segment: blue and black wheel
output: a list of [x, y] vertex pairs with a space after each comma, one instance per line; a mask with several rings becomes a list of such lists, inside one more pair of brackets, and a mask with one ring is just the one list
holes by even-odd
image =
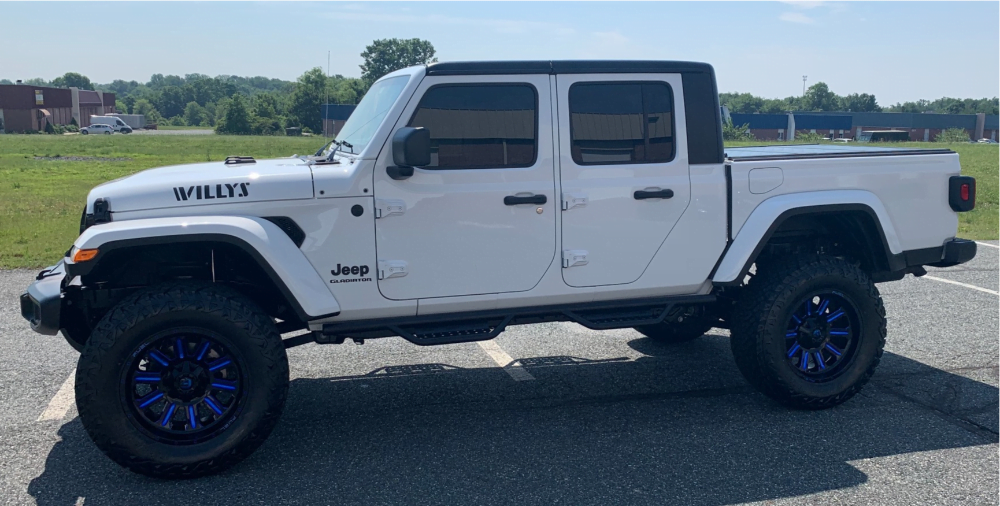
[[227, 339], [212, 331], [198, 327], [175, 327], [155, 334], [139, 346], [130, 366], [123, 371], [121, 394], [121, 402], [135, 420], [138, 426], [152, 438], [171, 444], [190, 444], [210, 438], [236, 416], [245, 402], [247, 381], [243, 372], [246, 366], [238, 351], [222, 344]]
[[82, 424], [99, 448], [118, 463], [138, 473], [165, 478], [188, 478], [214, 473], [233, 465], [252, 453], [268, 436], [282, 412], [288, 386], [288, 366], [283, 344], [271, 319], [240, 293], [217, 285], [193, 283], [171, 283], [148, 289], [128, 297], [110, 311], [95, 328], [81, 354], [76, 380], [76, 396]]
[[844, 259], [828, 257], [811, 257], [804, 259], [790, 259], [786, 262], [769, 262], [764, 270], [754, 277], [746, 288], [735, 308], [732, 329], [732, 347], [737, 365], [748, 381], [765, 394], [791, 406], [810, 409], [822, 409], [842, 403], [860, 391], [873, 373], [882, 355], [886, 334], [885, 312], [879, 292], [867, 274], [856, 264]]

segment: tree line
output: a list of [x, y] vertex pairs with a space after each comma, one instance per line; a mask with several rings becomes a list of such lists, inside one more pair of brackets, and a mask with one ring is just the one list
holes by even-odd
[[884, 107], [879, 105], [875, 96], [867, 93], [857, 93], [841, 96], [830, 90], [828, 85], [822, 82], [818, 82], [807, 89], [805, 95], [780, 99], [770, 99], [756, 96], [749, 93], [720, 93], [720, 104], [726, 106], [731, 113], [781, 114], [792, 111], [837, 111], [860, 112], [887, 112], [969, 114], [983, 113], [998, 115], [998, 98], [962, 99], [943, 97], [936, 100], [920, 100], [913, 102], [904, 102]]
[[[50, 81], [38, 78], [25, 80], [25, 84], [35, 86], [72, 87], [116, 93], [116, 108], [119, 112], [145, 115], [148, 123], [215, 128], [219, 133], [242, 134], [278, 134], [288, 127], [301, 127], [305, 131], [322, 131], [321, 105], [325, 103], [357, 104], [375, 80], [392, 71], [414, 65], [436, 62], [435, 49], [428, 40], [414, 39], [376, 39], [362, 51], [361, 77], [329, 76], [319, 66], [308, 70], [294, 81], [263, 77], [246, 77], [227, 75], [211, 77], [203, 74], [171, 75], [153, 74], [147, 82], [116, 80], [106, 84], [93, 83], [87, 76], [72, 71]], [[779, 114], [791, 111], [833, 111], [973, 114], [977, 113], [998, 114], [998, 98], [962, 99], [943, 97], [936, 100], [921, 100], [882, 107], [873, 94], [857, 93], [839, 96], [824, 83], [819, 82], [809, 87], [803, 96], [772, 99], [745, 93], [720, 93], [720, 102], [732, 113], [765, 113]], [[0, 79], [0, 84], [13, 84], [9, 79]]]
[[[94, 83], [81, 73], [69, 72], [50, 81], [38, 78], [28, 79], [23, 83], [34, 86], [71, 87], [116, 93], [116, 110], [126, 114], [144, 114], [147, 122], [180, 126], [203, 126], [227, 134], [279, 134], [289, 127], [301, 127], [305, 131], [322, 132], [321, 106], [325, 103], [342, 104], [358, 104], [373, 82], [386, 73], [410, 66], [436, 62], [434, 46], [428, 41], [419, 39], [382, 39], [374, 41], [362, 51], [361, 78], [338, 75], [328, 76], [320, 66], [306, 71], [294, 82], [264, 77], [245, 77], [226, 75], [212, 77], [202, 74], [188, 74], [184, 76], [155, 74], [146, 82], [116, 80], [106, 84]], [[6, 79], [0, 79], [0, 84], [14, 84]]]

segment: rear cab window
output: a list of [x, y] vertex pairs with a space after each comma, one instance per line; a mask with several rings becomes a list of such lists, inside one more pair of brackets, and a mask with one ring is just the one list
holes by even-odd
[[432, 87], [423, 96], [408, 125], [412, 127], [423, 127], [429, 129], [431, 140], [431, 164], [423, 169], [442, 170], [528, 167], [534, 165], [537, 155], [538, 96], [534, 87], [526, 83], [491, 83], [487, 84], [443, 84]]
[[610, 165], [640, 163], [665, 163], [673, 160], [676, 153], [674, 131], [673, 93], [668, 83], [654, 81], [642, 82], [586, 82], [573, 84], [569, 91], [569, 103], [572, 160], [579, 165]]

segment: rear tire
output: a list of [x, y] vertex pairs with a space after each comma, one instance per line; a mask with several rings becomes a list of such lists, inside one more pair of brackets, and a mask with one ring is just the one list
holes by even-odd
[[858, 265], [839, 258], [815, 257], [776, 262], [752, 279], [741, 295], [733, 314], [731, 346], [737, 366], [749, 383], [766, 395], [786, 405], [806, 409], [824, 409], [843, 403], [858, 393], [873, 375], [882, 355], [886, 337], [885, 311], [879, 292], [868, 276]]
[[131, 295], [106, 314], [93, 331], [81, 355], [76, 377], [76, 400], [84, 427], [97, 446], [118, 464], [140, 474], [164, 478], [191, 478], [215, 473], [236, 464], [260, 446], [277, 423], [287, 394], [289, 372], [284, 346], [271, 318], [238, 292], [218, 285], [191, 282], [160, 285]]

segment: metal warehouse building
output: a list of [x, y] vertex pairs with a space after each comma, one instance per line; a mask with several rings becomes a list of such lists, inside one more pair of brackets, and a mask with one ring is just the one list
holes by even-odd
[[90, 115], [103, 115], [115, 112], [115, 94], [74, 88], [56, 88], [25, 85], [0, 85], [0, 132], [20, 132], [32, 130], [39, 131], [44, 129], [47, 122], [56, 125], [68, 125], [74, 118], [79, 126], [89, 126]]
[[325, 136], [334, 136], [338, 134], [356, 107], [356, 105], [326, 104], [322, 106], [323, 129]]
[[810, 112], [797, 112], [785, 114], [728, 114], [724, 109], [723, 114], [728, 116], [734, 125], [748, 125], [751, 133], [759, 140], [790, 140], [790, 132], [803, 133], [810, 132], [833, 138], [858, 138], [862, 131], [881, 130], [892, 130], [907, 131], [911, 141], [933, 141], [944, 129], [959, 128], [967, 131], [971, 139], [976, 140], [983, 138], [998, 140], [998, 116], [981, 114], [959, 115], [945, 114], [896, 113]]

